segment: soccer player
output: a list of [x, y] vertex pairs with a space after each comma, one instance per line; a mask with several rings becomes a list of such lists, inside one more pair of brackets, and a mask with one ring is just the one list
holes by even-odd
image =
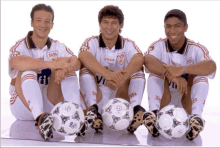
[[203, 130], [205, 122], [201, 116], [207, 96], [209, 87], [208, 78], [214, 79], [216, 68], [216, 63], [212, 60], [206, 47], [189, 39], [185, 37], [185, 32], [187, 31], [188, 27], [187, 21], [185, 13], [178, 9], [174, 9], [169, 11], [166, 15], [164, 19], [164, 23], [165, 33], [167, 38], [159, 40], [151, 44], [149, 48], [144, 57], [146, 69], [150, 73], [147, 84], [148, 97], [149, 101], [149, 110], [143, 116], [143, 120], [144, 124], [148, 129], [150, 133], [154, 136], [159, 136], [158, 132], [154, 125], [156, 118], [157, 113], [160, 109], [169, 104], [174, 104], [183, 107], [190, 115], [190, 128], [186, 135], [186, 136], [190, 141], [197, 137], [199, 133]]
[[80, 49], [78, 57], [82, 64], [82, 68], [80, 71], [80, 84], [81, 94], [85, 101], [85, 106], [87, 107], [84, 127], [82, 129], [77, 135], [85, 135], [85, 132], [91, 125], [95, 130], [102, 129], [102, 121], [101, 117], [100, 112], [103, 106], [108, 100], [116, 97], [123, 98], [130, 102], [134, 110], [134, 119], [128, 129], [129, 132], [134, 132], [138, 126], [142, 124], [142, 120], [141, 118], [146, 109], [140, 106], [141, 103], [145, 85], [145, 78], [143, 70], [142, 71], [144, 61], [143, 56], [140, 50], [137, 46], [132, 40], [122, 37], [120, 33], [124, 24], [124, 16], [122, 12], [118, 6], [108, 5], [104, 7], [99, 11], [98, 19], [100, 30], [100, 36], [93, 36], [85, 40]]
[[44, 4], [38, 4], [33, 7], [30, 15], [31, 17], [31, 26], [33, 27], [33, 31], [28, 32], [27, 36], [19, 41], [10, 49], [9, 66], [9, 74], [11, 78], [10, 93], [11, 95], [10, 106], [12, 114], [19, 120], [36, 120], [36, 125], [40, 134], [44, 140], [48, 140], [53, 137], [52, 130], [53, 118], [49, 113], [55, 104], [64, 100], [74, 102], [72, 103], [80, 104], [79, 87], [75, 71], [80, 69], [81, 64], [80, 62], [70, 49], [61, 43], [48, 37], [48, 35], [53, 26], [54, 12], [52, 8]]

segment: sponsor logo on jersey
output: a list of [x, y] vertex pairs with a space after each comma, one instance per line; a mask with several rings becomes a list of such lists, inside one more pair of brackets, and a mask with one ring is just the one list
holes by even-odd
[[52, 61], [56, 61], [58, 57], [58, 51], [56, 49], [55, 51], [51, 51], [46, 53], [49, 60], [50, 59]]
[[118, 63], [123, 64], [124, 62], [125, 52], [121, 52], [123, 53], [118, 53], [116, 57]]

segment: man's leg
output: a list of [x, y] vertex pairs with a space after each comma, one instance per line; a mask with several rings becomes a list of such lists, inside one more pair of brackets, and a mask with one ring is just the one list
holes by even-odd
[[39, 84], [37, 80], [37, 75], [35, 71], [25, 71], [22, 73], [23, 72], [19, 72], [17, 77], [15, 85], [15, 89], [19, 97], [24, 104], [31, 112], [33, 116], [36, 121], [36, 126], [38, 127], [40, 135], [41, 135], [44, 140], [48, 140], [53, 137], [52, 130], [51, 131], [53, 121], [52, 116], [49, 114], [44, 112], [43, 105], [43, 100], [41, 90]]
[[190, 140], [191, 140], [195, 139], [198, 135], [203, 129], [204, 127], [205, 121], [201, 116], [204, 106], [208, 93], [209, 88], [208, 79], [207, 77], [203, 76], [196, 76], [193, 80], [193, 82], [191, 90], [192, 109], [192, 111], [189, 123], [190, 125], [190, 130], [186, 135], [186, 137]]
[[[149, 111], [146, 111], [143, 116], [143, 122], [150, 134], [155, 137], [159, 136], [159, 133], [155, 126], [156, 121], [156, 117], [158, 112], [160, 108], [167, 104], [169, 101], [169, 97], [166, 96], [169, 96], [169, 92], [166, 91], [164, 94], [164, 90], [169, 90], [166, 88], [169, 88], [169, 84], [166, 80], [164, 84], [164, 81], [161, 76], [151, 73], [149, 76], [147, 84], [147, 88], [149, 105]], [[161, 105], [161, 99], [162, 101], [162, 106]], [[162, 99], [163, 96], [163, 101]]]

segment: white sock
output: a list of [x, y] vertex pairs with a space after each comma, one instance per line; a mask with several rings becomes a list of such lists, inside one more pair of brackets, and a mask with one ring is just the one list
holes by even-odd
[[80, 88], [81, 92], [85, 99], [86, 105], [89, 107], [93, 105], [93, 104], [97, 104], [96, 100], [97, 90], [96, 82], [94, 78], [93, 74], [89, 69], [85, 68], [84, 68], [80, 70]]
[[209, 86], [208, 82], [208, 78], [204, 76], [196, 76], [193, 81], [193, 84], [191, 90], [192, 109], [192, 115], [195, 114], [199, 115], [200, 117], [203, 111], [204, 105], [208, 94]]
[[25, 99], [29, 105], [29, 107], [32, 113], [34, 118], [36, 119], [40, 114], [44, 113], [43, 106], [43, 102], [42, 93], [39, 84], [37, 80], [37, 76], [36, 72], [32, 71], [26, 71], [22, 73], [21, 78], [21, 85], [24, 97], [25, 97]]
[[160, 109], [160, 105], [164, 90], [164, 80], [159, 76], [155, 74], [151, 73], [150, 74], [148, 78], [147, 85], [148, 100], [149, 106], [149, 110], [151, 111], [155, 110], [159, 110]]
[[70, 73], [65, 77], [66, 78], [62, 80], [61, 84], [61, 88], [64, 99], [66, 101], [72, 102], [77, 104], [80, 105], [80, 101], [79, 88], [78, 81], [75, 71], [74, 71]]
[[144, 91], [145, 85], [145, 76], [143, 72], [142, 71], [138, 71], [140, 72], [137, 72], [131, 75], [131, 78], [128, 90], [128, 94], [130, 99], [131, 106], [134, 107], [137, 105], [141, 105], [141, 103]]

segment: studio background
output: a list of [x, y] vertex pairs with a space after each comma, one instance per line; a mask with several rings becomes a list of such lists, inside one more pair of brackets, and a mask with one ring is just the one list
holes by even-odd
[[[165, 38], [164, 27], [164, 17], [167, 12], [172, 9], [179, 9], [185, 12], [189, 27], [186, 33], [186, 37], [205, 46], [208, 49], [211, 56], [217, 65], [217, 70], [215, 78], [209, 81], [209, 92], [204, 111], [211, 113], [219, 110], [220, 106], [219, 90], [219, 56], [220, 26], [219, 22], [220, 16], [220, 3], [216, 1], [207, 2], [209, 1], [193, 1], [181, 1], [177, 2], [173, 1], [95, 1], [26, 1], [2, 1], [1, 4], [1, 116], [11, 115], [12, 113], [4, 112], [5, 108], [9, 108], [10, 101], [9, 88], [10, 82], [11, 80], [8, 73], [8, 60], [10, 48], [19, 40], [23, 38], [27, 35], [28, 31], [32, 30], [30, 14], [33, 6], [40, 3], [44, 3], [51, 6], [54, 10], [54, 25], [49, 35], [53, 39], [65, 44], [68, 47], [78, 56], [78, 52], [80, 47], [86, 38], [97, 35], [99, 34], [98, 11], [106, 5], [117, 5], [124, 12], [124, 26], [121, 35], [134, 41], [144, 54], [151, 43], [161, 38]], [[147, 90], [145, 86], [145, 91], [143, 97], [142, 104], [147, 110], [148, 108]], [[145, 74], [146, 80], [147, 80], [149, 74]]]

